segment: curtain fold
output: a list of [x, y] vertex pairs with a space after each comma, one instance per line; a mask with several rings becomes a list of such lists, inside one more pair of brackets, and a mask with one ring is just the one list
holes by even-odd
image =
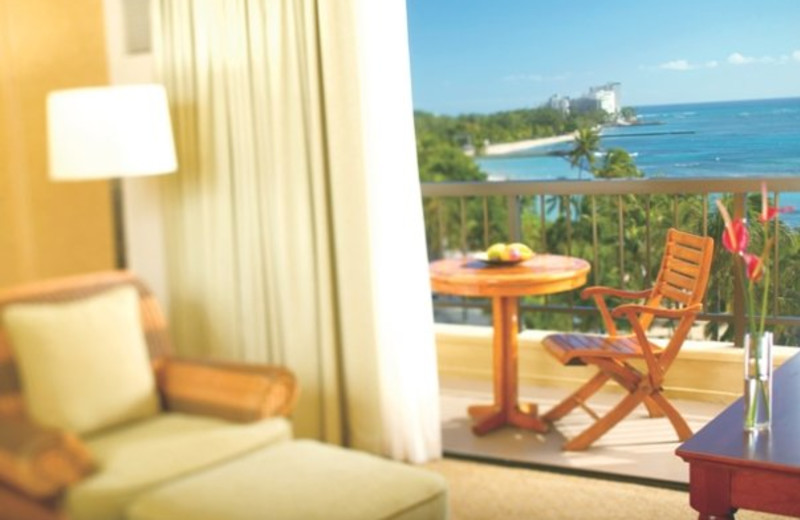
[[[403, 169], [381, 170], [389, 164], [368, 150], [395, 136], [382, 132], [370, 112], [381, 107], [366, 105], [372, 85], [363, 48], [383, 44], [381, 35], [366, 31], [371, 14], [364, 0], [331, 1], [287, 0], [154, 0], [152, 4], [154, 47], [158, 73], [171, 96], [180, 174], [164, 180], [168, 269], [171, 299], [170, 318], [180, 353], [286, 364], [297, 373], [302, 389], [294, 420], [296, 433], [418, 461], [438, 456], [438, 398], [424, 238], [414, 149], [410, 94], [401, 124]], [[396, 223], [412, 221], [411, 231], [393, 244], [384, 239]], [[393, 53], [409, 94], [407, 42], [400, 42], [406, 53]], [[397, 191], [405, 202], [387, 212], [384, 198], [397, 198]], [[405, 36], [403, 0], [392, 0], [403, 12], [399, 32]], [[396, 291], [409, 312], [390, 294]], [[391, 193], [381, 186], [390, 179]]]
[[361, 43], [358, 47], [362, 113], [361, 122], [366, 176], [373, 291], [381, 396], [383, 449], [394, 458], [420, 462], [441, 451], [441, 439], [434, 334], [421, 193], [418, 178], [410, 77], [410, 62], [404, 1], [380, 2], [357, 0], [356, 23]]

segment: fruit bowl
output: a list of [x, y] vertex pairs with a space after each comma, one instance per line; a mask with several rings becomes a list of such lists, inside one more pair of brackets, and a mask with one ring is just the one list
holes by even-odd
[[492, 265], [512, 265], [520, 263], [526, 260], [525, 258], [521, 258], [505, 260], [499, 259], [490, 259], [485, 251], [473, 254], [473, 258], [481, 262]]
[[518, 242], [509, 244], [500, 242], [491, 245], [485, 252], [475, 254], [474, 258], [485, 263], [493, 265], [510, 265], [517, 264], [531, 258], [534, 254], [532, 250], [526, 245]]

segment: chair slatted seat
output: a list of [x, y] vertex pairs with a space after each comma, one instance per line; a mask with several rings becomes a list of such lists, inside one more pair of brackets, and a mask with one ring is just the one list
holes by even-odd
[[[681, 441], [691, 436], [691, 431], [683, 417], [663, 394], [663, 380], [678, 353], [702, 307], [702, 302], [708, 281], [713, 251], [713, 240], [670, 228], [667, 234], [666, 246], [659, 273], [652, 288], [644, 291], [630, 291], [598, 286], [586, 288], [580, 295], [584, 298], [592, 297], [600, 311], [607, 334], [603, 336], [573, 333], [553, 334], [543, 338], [544, 347], [562, 365], [594, 365], [599, 371], [588, 381], [543, 416], [544, 421], [554, 422], [578, 407], [584, 408], [596, 419], [594, 423], [564, 445], [564, 450], [583, 450], [589, 446], [641, 404], [645, 405], [651, 417], [667, 416]], [[603, 418], [589, 410], [585, 402], [609, 381], [614, 380], [629, 392]], [[654, 344], [647, 337], [646, 332], [656, 317], [677, 321], [672, 335], [665, 347]], [[605, 300], [608, 296], [645, 301], [640, 304], [625, 303], [610, 310]], [[625, 334], [618, 333], [614, 318], [625, 318], [630, 325], [632, 332]], [[645, 368], [643, 372], [630, 364], [630, 360], [643, 360]]]
[[[546, 345], [549, 351], [564, 365], [586, 365], [580, 358], [590, 356], [623, 358], [642, 357], [642, 352], [635, 337], [631, 336], [612, 337], [571, 334], [553, 334], [545, 338]], [[654, 354], [657, 356], [661, 354], [662, 348], [653, 345]]]

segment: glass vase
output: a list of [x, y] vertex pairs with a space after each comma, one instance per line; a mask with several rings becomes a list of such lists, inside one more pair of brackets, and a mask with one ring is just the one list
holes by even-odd
[[746, 334], [744, 348], [744, 430], [751, 431], [770, 429], [772, 413], [772, 354], [773, 336], [771, 332], [766, 332], [760, 335]]

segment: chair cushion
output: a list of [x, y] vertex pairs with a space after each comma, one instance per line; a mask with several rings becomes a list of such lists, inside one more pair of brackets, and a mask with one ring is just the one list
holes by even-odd
[[276, 444], [229, 463], [169, 484], [143, 496], [129, 510], [128, 520], [167, 520], [180, 519], [205, 520], [261, 520], [270, 519], [293, 520], [375, 520], [379, 519], [430, 520], [448, 518], [447, 485], [441, 476], [430, 471], [359, 452], [306, 440]]
[[20, 374], [25, 404], [31, 417], [39, 423], [83, 434], [153, 415], [159, 411], [159, 402], [141, 325], [137, 292], [133, 286], [122, 286], [84, 299], [59, 303], [21, 303], [7, 306], [3, 318]]
[[140, 494], [169, 481], [243, 455], [264, 446], [291, 439], [291, 425], [285, 418], [273, 418], [250, 423], [234, 423], [214, 418], [173, 413], [164, 413], [143, 421], [128, 425], [87, 438], [86, 444], [93, 455], [99, 470], [70, 490], [66, 498], [66, 508], [72, 520], [107, 520], [124, 519], [124, 508]]

